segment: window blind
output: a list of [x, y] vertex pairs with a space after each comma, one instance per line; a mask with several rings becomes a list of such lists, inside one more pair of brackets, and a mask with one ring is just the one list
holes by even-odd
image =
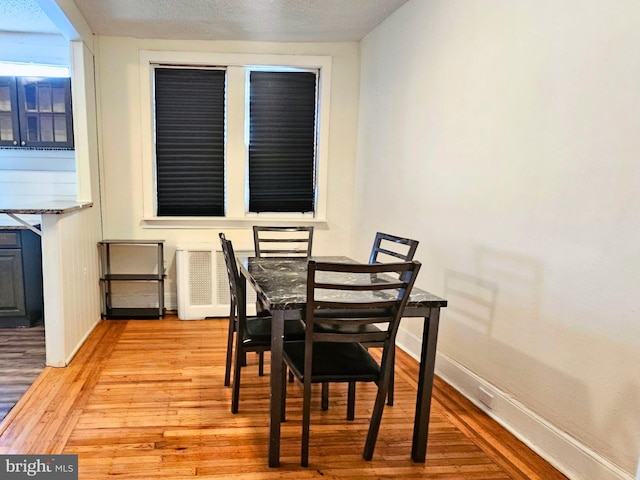
[[317, 75], [313, 72], [289, 72], [251, 71], [250, 76], [250, 128], [249, 151], [249, 212], [314, 212], [314, 183], [316, 120], [316, 87]]
[[169, 68], [155, 68], [155, 108], [157, 195], [157, 216], [225, 216], [224, 158], [225, 120], [225, 70]]

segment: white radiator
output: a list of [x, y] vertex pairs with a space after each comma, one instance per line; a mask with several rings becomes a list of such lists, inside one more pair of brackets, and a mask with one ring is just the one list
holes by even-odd
[[[230, 294], [226, 266], [221, 246], [211, 243], [193, 243], [177, 245], [176, 252], [178, 316], [182, 320], [192, 320], [203, 319], [207, 317], [228, 317], [230, 310]], [[248, 284], [247, 289], [247, 315], [255, 315], [256, 293]], [[235, 254], [254, 255], [254, 248], [237, 249]]]

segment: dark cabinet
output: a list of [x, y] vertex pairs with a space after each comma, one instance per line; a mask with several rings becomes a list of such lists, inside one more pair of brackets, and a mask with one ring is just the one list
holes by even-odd
[[0, 146], [36, 148], [74, 148], [71, 101], [71, 84], [69, 78], [29, 77], [0, 77]]
[[17, 92], [16, 81], [14, 77], [0, 77], [0, 146], [20, 146], [19, 119], [18, 113]]
[[43, 316], [42, 258], [40, 236], [28, 229], [19, 229], [17, 230], [0, 230], [0, 327], [30, 327], [37, 323]]

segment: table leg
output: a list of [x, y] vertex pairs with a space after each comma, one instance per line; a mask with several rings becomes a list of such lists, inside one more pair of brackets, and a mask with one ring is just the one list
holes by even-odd
[[416, 403], [416, 408], [412, 446], [412, 461], [417, 462], [424, 463], [426, 458], [427, 441], [429, 424], [431, 400], [434, 380], [434, 375], [440, 308], [431, 308], [429, 316], [424, 318], [424, 327]]
[[269, 459], [268, 463], [269, 467], [278, 467], [280, 463], [279, 455], [280, 451], [280, 440], [282, 413], [281, 405], [282, 403], [282, 378], [283, 362], [282, 358], [284, 327], [284, 310], [273, 310], [272, 315], [271, 338], [271, 358], [270, 381], [271, 390], [270, 401], [270, 421], [269, 444]]

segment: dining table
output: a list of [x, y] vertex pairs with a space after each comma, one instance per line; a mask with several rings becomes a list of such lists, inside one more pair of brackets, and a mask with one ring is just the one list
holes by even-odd
[[[316, 256], [308, 258], [280, 257], [257, 257], [237, 254], [237, 260], [242, 276], [242, 288], [246, 288], [247, 281], [255, 291], [258, 299], [271, 313], [270, 406], [268, 461], [269, 467], [278, 467], [280, 463], [280, 442], [282, 413], [283, 351], [284, 321], [300, 319], [306, 306], [307, 266], [309, 260], [324, 262], [359, 263], [346, 256]], [[434, 374], [440, 309], [447, 306], [447, 300], [413, 286], [403, 317], [419, 317], [423, 319], [423, 332], [414, 421], [411, 457], [414, 462], [424, 463], [426, 459], [427, 442]]]

